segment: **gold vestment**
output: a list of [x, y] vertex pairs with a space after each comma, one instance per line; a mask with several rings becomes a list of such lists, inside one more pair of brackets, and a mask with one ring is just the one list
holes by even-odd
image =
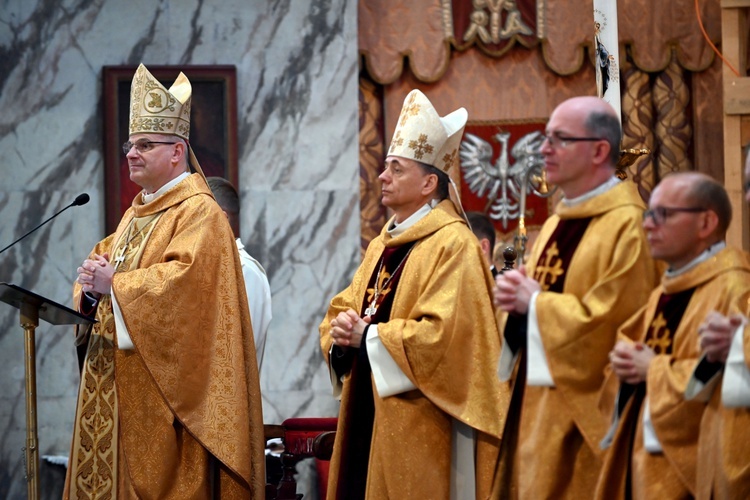
[[[558, 203], [555, 214], [544, 223], [528, 261], [527, 275], [532, 276], [546, 246], [560, 220], [591, 218], [566, 270], [562, 294], [543, 290], [537, 296], [536, 309], [540, 334], [554, 387], [528, 386], [524, 377], [518, 377], [519, 365], [517, 360], [513, 385], [514, 404], [509, 411], [505, 433], [518, 432], [518, 445], [503, 443], [502, 460], [506, 468], [499, 494], [502, 498], [517, 497], [524, 499], [549, 498], [588, 498], [594, 490], [601, 465], [600, 442], [607, 430], [607, 421], [596, 409], [609, 350], [614, 346], [617, 328], [644, 303], [657, 281], [657, 270], [650, 256], [641, 223], [644, 206], [633, 183], [621, 182], [610, 190], [573, 206]], [[498, 311], [502, 325], [508, 316]], [[512, 461], [512, 470], [506, 465]]]
[[[726, 407], [722, 402], [722, 375], [718, 374], [719, 379], [704, 412], [701, 424], [698, 448], [697, 484], [696, 498], [700, 500], [746, 498], [750, 498], [750, 421], [750, 407]], [[742, 332], [745, 363], [750, 371], [750, 325], [746, 324]], [[741, 311], [746, 317], [750, 316], [750, 299], [744, 303]], [[749, 258], [745, 253], [744, 258]]]
[[[225, 498], [263, 498], [265, 489], [264, 444], [261, 399], [252, 330], [239, 258], [229, 223], [199, 174], [193, 174], [153, 201], [144, 205], [139, 194], [113, 234], [98, 244], [90, 254], [108, 254], [110, 262], [119, 264], [111, 286], [135, 349], [119, 350], [110, 294], [102, 296], [95, 313], [98, 322], [88, 336], [77, 339], [88, 344], [79, 395], [65, 498], [206, 498], [213, 493]], [[80, 304], [81, 289], [77, 283], [74, 292], [76, 304]]]
[[[673, 277], [663, 276], [661, 285], [654, 290], [646, 306], [621, 327], [619, 335], [637, 341], [643, 341], [655, 314], [661, 294], [673, 294], [694, 289], [677, 328], [672, 333], [671, 354], [657, 354], [650, 364], [645, 385], [645, 398], [631, 398], [625, 407], [597, 487], [596, 498], [607, 499], [627, 498], [625, 490], [629, 487], [634, 499], [661, 498], [685, 498], [695, 495], [698, 434], [705, 403], [697, 401], [686, 401], [684, 395], [685, 389], [699, 359], [698, 328], [712, 310], [728, 315], [740, 311], [750, 296], [750, 268], [739, 250], [727, 248], [682, 274]], [[644, 446], [643, 414], [647, 400], [654, 431], [664, 452], [651, 454]], [[616, 375], [610, 372], [603, 388], [603, 406], [609, 418], [612, 414], [613, 395], [621, 385]]]
[[[368, 466], [366, 496], [372, 499], [399, 498], [448, 498], [451, 473], [451, 428], [453, 418], [475, 429], [476, 498], [487, 498], [492, 486], [508, 395], [496, 376], [500, 340], [491, 299], [493, 281], [476, 238], [456, 213], [452, 202], [445, 200], [401, 235], [392, 238], [385, 229], [371, 243], [349, 287], [332, 299], [328, 312], [320, 327], [321, 348], [327, 360], [332, 345], [330, 322], [341, 312], [350, 309], [360, 312], [367, 293], [366, 289], [385, 247], [395, 247], [416, 241], [404, 266], [395, 294], [389, 320], [377, 324], [379, 336], [388, 352], [417, 389], [381, 399], [373, 387], [375, 412]], [[328, 489], [328, 499], [336, 498], [342, 448], [352, 437], [345, 434], [347, 401], [356, 396], [352, 390], [354, 383], [350, 372], [344, 378], [341, 408]], [[338, 492], [340, 498], [347, 498], [346, 492]]]

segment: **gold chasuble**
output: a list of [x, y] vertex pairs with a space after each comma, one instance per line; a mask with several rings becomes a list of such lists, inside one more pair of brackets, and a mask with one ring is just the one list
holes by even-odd
[[[200, 175], [194, 173], [151, 202], [143, 205], [139, 193], [114, 234], [97, 244], [91, 254], [107, 255], [115, 270], [111, 295], [103, 295], [96, 308], [96, 323], [90, 333], [81, 331], [76, 343], [86, 347], [64, 498], [78, 499], [151, 498], [158, 499], [263, 498], [265, 489], [263, 420], [255, 348], [239, 258], [229, 224]], [[120, 345], [113, 306], [118, 308], [133, 346]], [[86, 310], [86, 301], [76, 283], [74, 301]]]
[[[699, 430], [705, 403], [696, 401], [685, 401], [685, 389], [699, 359], [698, 328], [712, 310], [728, 315], [740, 311], [750, 297], [750, 269], [741, 251], [726, 248], [685, 272], [674, 277], [664, 276], [660, 287], [654, 290], [646, 306], [623, 325], [619, 332], [620, 336], [649, 345], [657, 355], [650, 364], [646, 382], [637, 386], [622, 384], [614, 373], [608, 374], [603, 390], [602, 409], [607, 411], [607, 417], [619, 417], [610, 451], [607, 455], [597, 489], [596, 498], [604, 499], [647, 498], [672, 499], [693, 497], [696, 492], [696, 469]], [[658, 445], [649, 445], [650, 451], [644, 444], [644, 414], [647, 401], [651, 422]]]
[[[505, 330], [507, 359], [515, 357], [512, 380], [513, 395], [505, 429], [501, 460], [504, 473], [494, 495], [502, 498], [590, 498], [595, 486], [602, 460], [599, 445], [607, 430], [607, 420], [596, 410], [609, 352], [614, 345], [618, 327], [644, 303], [657, 281], [656, 267], [650, 256], [641, 223], [644, 205], [632, 182], [622, 182], [607, 191], [572, 206], [561, 202], [542, 228], [528, 260], [527, 273], [543, 285], [535, 304], [539, 332], [553, 386], [527, 384], [526, 349], [512, 339], [513, 332]], [[509, 329], [526, 326], [526, 317], [513, 316], [508, 322], [508, 315], [498, 310], [501, 326], [508, 324]], [[517, 435], [517, 442], [509, 437]]]
[[[474, 477], [463, 478], [476, 487], [476, 498], [488, 498], [493, 482], [508, 396], [496, 375], [500, 340], [491, 300], [493, 281], [476, 239], [456, 212], [451, 201], [445, 200], [403, 233], [394, 237], [387, 232], [390, 222], [370, 245], [349, 287], [332, 299], [328, 312], [320, 327], [322, 350], [331, 367], [340, 367], [334, 378], [342, 377], [341, 407], [328, 488], [328, 499], [450, 499], [452, 453], [456, 452], [452, 434], [456, 423], [466, 426], [473, 435], [467, 460], [475, 465]], [[381, 398], [371, 373], [366, 348], [343, 350], [331, 344], [330, 323], [338, 314], [351, 308], [360, 314], [370, 308], [379, 339], [399, 369], [408, 379], [411, 389]], [[346, 355], [351, 358], [342, 370], [342, 361]]]
[[[709, 399], [702, 418], [698, 445], [696, 498], [700, 500], [746, 498], [750, 498], [750, 428], [750, 408], [747, 404], [728, 407], [723, 394], [726, 377], [724, 364], [713, 364], [702, 358], [696, 371], [696, 375], [705, 367], [708, 373], [704, 378], [710, 392], [703, 400]], [[734, 333], [742, 336], [742, 347], [744, 351], [745, 370], [750, 370], [750, 324], [745, 324], [741, 331]], [[741, 305], [741, 311], [747, 319], [750, 314], [750, 298]], [[737, 278], [749, 279], [746, 273], [738, 274]], [[747, 383], [741, 379], [735, 383]], [[735, 337], [733, 344], [740, 340]], [[712, 378], [713, 372], [718, 373]], [[749, 256], [744, 254], [745, 260]], [[744, 391], [748, 390], [745, 384]]]

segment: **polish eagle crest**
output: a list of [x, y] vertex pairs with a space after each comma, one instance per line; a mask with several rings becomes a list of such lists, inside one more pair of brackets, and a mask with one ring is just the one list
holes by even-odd
[[487, 205], [485, 209], [490, 218], [501, 222], [503, 229], [507, 229], [509, 220], [518, 219], [521, 211], [525, 206], [521, 207], [522, 190], [543, 197], [549, 197], [543, 169], [544, 162], [540, 150], [545, 136], [537, 130], [521, 137], [509, 148], [511, 133], [501, 130], [492, 137], [500, 144], [500, 153], [496, 161], [492, 161], [493, 149], [491, 143], [471, 133], [466, 133], [460, 147], [461, 168], [463, 172], [463, 180], [471, 191], [480, 198], [487, 197]]

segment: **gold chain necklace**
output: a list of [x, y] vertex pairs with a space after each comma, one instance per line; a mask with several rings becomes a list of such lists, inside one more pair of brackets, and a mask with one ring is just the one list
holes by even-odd
[[158, 214], [154, 214], [148, 221], [146, 221], [143, 225], [136, 233], [131, 236], [132, 231], [135, 224], [135, 217], [132, 221], [128, 229], [128, 233], [126, 237], [126, 241], [124, 245], [120, 248], [118, 256], [114, 260], [115, 263], [114, 266], [115, 271], [117, 271], [119, 267], [125, 260], [125, 255], [131, 242], [148, 227]]
[[382, 287], [379, 285], [381, 273], [384, 263], [385, 258], [381, 256], [380, 264], [374, 285], [374, 294], [369, 306], [365, 311], [365, 316], [374, 316], [378, 310], [377, 301], [381, 293], [385, 291], [392, 280], [397, 274], [414, 247], [413, 245], [407, 252], [391, 275], [389, 275]]

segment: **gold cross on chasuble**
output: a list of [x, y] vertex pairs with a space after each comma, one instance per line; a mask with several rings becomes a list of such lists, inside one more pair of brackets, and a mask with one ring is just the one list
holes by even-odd
[[644, 343], [648, 346], [653, 349], [656, 354], [671, 354], [672, 352], [674, 335], [678, 328], [682, 318], [692, 296], [694, 289], [693, 288], [672, 294], [662, 294], [659, 299], [653, 318], [649, 326]]
[[650, 331], [652, 333], [646, 343], [657, 354], [664, 354], [671, 347], [672, 341], [672, 333], [669, 328], [666, 328], [667, 324], [662, 312], [660, 312], [650, 325]]
[[559, 277], [563, 275], [565, 271], [562, 266], [562, 261], [559, 257], [559, 251], [557, 247], [557, 242], [553, 242], [552, 246], [547, 248], [544, 255], [535, 269], [535, 278], [540, 284], [543, 290], [548, 291], [551, 286], [555, 284]]
[[369, 280], [361, 315], [371, 317], [375, 323], [389, 317], [394, 294], [392, 292], [396, 289], [403, 268], [416, 242], [411, 242], [399, 247], [384, 248], [379, 264]]
[[549, 291], [557, 293], [563, 293], [566, 273], [575, 252], [582, 239], [591, 219], [584, 218], [582, 219], [564, 219], [559, 221], [555, 229], [546, 243], [544, 249], [534, 267], [534, 278], [541, 286], [543, 291]]

